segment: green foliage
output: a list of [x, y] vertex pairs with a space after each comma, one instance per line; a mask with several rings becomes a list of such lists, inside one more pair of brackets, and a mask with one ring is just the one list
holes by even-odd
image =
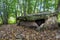
[[[55, 10], [57, 8], [57, 5], [56, 4], [58, 4], [58, 0], [0, 0], [0, 11], [5, 12], [3, 13], [2, 16], [4, 13], [7, 13], [8, 16], [7, 17], [8, 18], [8, 23], [16, 23], [16, 18], [17, 16], [24, 16], [28, 14], [31, 14], [31, 13], [37, 13], [37, 12], [41, 12], [41, 11], [52, 11], [52, 10]], [[3, 3], [5, 3], [6, 8], [3, 8], [3, 6], [2, 7]], [[33, 17], [31, 19], [33, 19]], [[4, 20], [1, 18], [2, 20]], [[57, 16], [60, 17], [60, 16]], [[3, 16], [2, 17], [3, 17]], [[12, 17], [13, 17], [13, 18]], [[60, 19], [59, 19], [60, 20]], [[1, 21], [2, 22], [2, 21]]]
[[58, 15], [58, 22], [60, 22], [60, 12]]
[[2, 18], [0, 16], [0, 24], [2, 24]]
[[8, 23], [11, 24], [16, 23], [16, 18], [10, 16], [8, 20]]

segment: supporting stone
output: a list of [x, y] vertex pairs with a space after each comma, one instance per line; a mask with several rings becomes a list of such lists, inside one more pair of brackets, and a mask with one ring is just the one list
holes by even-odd
[[54, 17], [51, 17], [46, 20], [45, 23], [41, 24], [36, 30], [40, 31], [42, 28], [45, 28], [53, 30], [53, 29], [58, 28], [58, 24], [57, 19], [54, 15]]

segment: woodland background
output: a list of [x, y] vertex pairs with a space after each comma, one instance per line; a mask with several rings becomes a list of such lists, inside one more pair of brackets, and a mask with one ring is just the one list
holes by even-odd
[[[10, 24], [16, 23], [16, 18], [19, 16], [24, 16], [28, 14], [38, 13], [47, 11], [54, 12], [58, 9], [58, 4], [60, 0], [0, 0], [0, 24], [4, 24], [2, 23], [7, 24], [7, 23]], [[60, 17], [59, 19], [60, 16], [58, 12], [57, 11], [58, 15], [58, 20], [56, 21], [60, 21]]]

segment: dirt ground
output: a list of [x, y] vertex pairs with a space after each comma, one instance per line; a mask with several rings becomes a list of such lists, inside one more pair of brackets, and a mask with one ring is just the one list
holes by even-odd
[[60, 40], [60, 38], [56, 37], [57, 36], [57, 32], [59, 28], [54, 30], [49, 30], [39, 31], [41, 32], [36, 31], [33, 29], [28, 28], [20, 26], [18, 26], [15, 24], [11, 25], [4, 25], [0, 26], [0, 40]]

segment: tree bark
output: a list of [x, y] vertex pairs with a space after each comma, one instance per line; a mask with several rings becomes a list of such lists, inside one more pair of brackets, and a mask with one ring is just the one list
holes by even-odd
[[4, 8], [3, 13], [3, 24], [7, 24], [8, 22], [8, 16], [7, 9], [7, 5], [3, 3], [3, 10]]

